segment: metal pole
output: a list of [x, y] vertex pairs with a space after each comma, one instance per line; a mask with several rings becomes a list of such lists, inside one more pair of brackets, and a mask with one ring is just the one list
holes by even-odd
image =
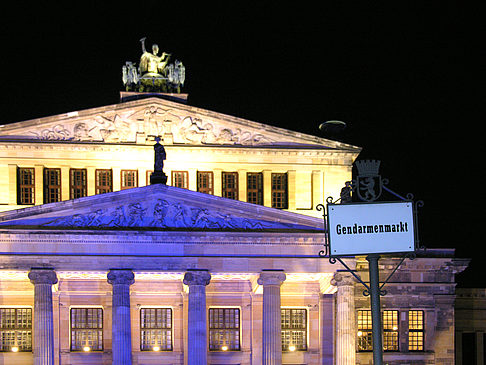
[[383, 365], [383, 356], [382, 333], [381, 307], [380, 302], [380, 295], [379, 274], [378, 261], [380, 256], [376, 254], [369, 254], [366, 259], [369, 263], [370, 289], [370, 293], [372, 317], [372, 329], [373, 351], [373, 365]]

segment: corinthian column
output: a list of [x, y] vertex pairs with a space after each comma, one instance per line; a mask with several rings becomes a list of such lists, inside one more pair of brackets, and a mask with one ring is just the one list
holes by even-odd
[[34, 350], [33, 354], [34, 360], [34, 365], [54, 365], [54, 346], [53, 323], [52, 285], [57, 283], [57, 277], [54, 269], [31, 269], [28, 275], [29, 279], [34, 285]]
[[280, 286], [285, 281], [286, 277], [285, 273], [280, 270], [263, 270], [258, 280], [258, 284], [263, 286], [263, 312], [262, 341], [262, 365], [281, 365], [282, 361], [281, 321], [281, 309]]
[[187, 363], [191, 365], [207, 365], [207, 337], [206, 292], [206, 286], [210, 283], [211, 276], [207, 270], [190, 270], [184, 274], [183, 283], [189, 286], [188, 301], [188, 346]]
[[339, 272], [335, 274], [331, 283], [337, 287], [336, 314], [336, 365], [355, 365], [356, 361], [356, 328], [355, 317], [354, 294], [354, 278], [349, 274]]
[[112, 365], [132, 365], [131, 352], [131, 331], [130, 308], [130, 298], [129, 289], [130, 285], [134, 283], [134, 275], [131, 270], [121, 269], [111, 269], [107, 276], [108, 282], [113, 286], [112, 293]]

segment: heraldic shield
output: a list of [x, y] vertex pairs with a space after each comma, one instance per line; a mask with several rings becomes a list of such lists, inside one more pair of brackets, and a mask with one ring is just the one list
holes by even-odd
[[356, 181], [357, 185], [356, 190], [359, 198], [363, 201], [371, 202], [377, 200], [381, 196], [382, 192], [382, 182], [381, 177], [379, 174], [380, 161], [376, 160], [363, 160], [361, 161], [357, 161], [355, 162], [358, 172], [357, 180]]

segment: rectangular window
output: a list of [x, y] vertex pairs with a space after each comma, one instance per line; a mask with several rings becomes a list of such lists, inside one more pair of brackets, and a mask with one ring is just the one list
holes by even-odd
[[255, 204], [263, 205], [263, 173], [252, 173], [248, 172], [247, 175], [247, 202]]
[[15, 351], [28, 352], [32, 351], [32, 308], [0, 308], [0, 352], [4, 352]]
[[211, 194], [212, 195], [214, 194], [213, 181], [213, 172], [206, 172], [198, 171], [197, 174], [197, 191], [203, 193]]
[[186, 171], [172, 171], [171, 177], [172, 185], [172, 186], [187, 189], [188, 187], [188, 172]]
[[140, 340], [141, 351], [172, 351], [172, 308], [142, 308], [140, 311], [140, 320], [141, 342]]
[[238, 200], [238, 173], [236, 172], [222, 172], [222, 197], [235, 200]]
[[272, 185], [272, 208], [283, 209], [288, 209], [288, 194], [287, 173], [272, 173], [271, 176], [272, 182], [271, 187]]
[[408, 345], [409, 351], [424, 351], [424, 311], [416, 310], [410, 310], [409, 313], [409, 338]]
[[95, 193], [98, 194], [108, 193], [113, 191], [112, 174], [112, 170], [108, 169], [96, 169], [95, 172]]
[[[399, 331], [398, 322], [399, 312], [394, 310], [386, 310], [382, 312], [383, 340], [383, 351], [399, 351]], [[357, 334], [358, 338], [358, 351], [373, 351], [372, 338], [372, 315], [370, 310], [360, 310], [358, 313], [358, 330]]]
[[150, 177], [153, 172], [153, 170], [147, 170], [146, 173], [146, 184], [147, 186], [150, 185]]
[[357, 339], [358, 347], [358, 351], [373, 351], [372, 344], [372, 318], [370, 310], [359, 310], [358, 313]]
[[87, 169], [70, 169], [70, 199], [75, 199], [87, 196]]
[[121, 190], [137, 187], [138, 185], [138, 171], [136, 170], [121, 170]]
[[282, 336], [282, 351], [307, 351], [307, 309], [287, 309], [283, 308], [281, 311], [281, 324], [282, 328], [281, 332]]
[[18, 204], [20, 205], [35, 204], [35, 172], [34, 168], [18, 168], [18, 177], [17, 175], [18, 183]]
[[61, 169], [57, 168], [44, 168], [44, 203], [48, 203], [59, 202], [61, 201]]
[[71, 308], [70, 316], [71, 318], [70, 324], [71, 334], [71, 345], [70, 347], [71, 351], [103, 351], [103, 308]]
[[237, 308], [209, 308], [209, 351], [240, 351], [240, 310]]
[[394, 310], [385, 310], [382, 315], [383, 325], [383, 351], [399, 351], [399, 326], [398, 324], [399, 312]]

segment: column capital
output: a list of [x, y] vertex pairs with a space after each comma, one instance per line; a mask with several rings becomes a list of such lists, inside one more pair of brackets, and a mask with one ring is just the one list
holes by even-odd
[[107, 275], [107, 279], [108, 283], [113, 285], [118, 284], [132, 285], [134, 282], [134, 275], [131, 269], [111, 269]]
[[343, 272], [336, 272], [331, 280], [331, 285], [338, 286], [338, 287], [343, 286], [351, 286], [355, 284], [356, 283], [356, 279], [351, 274]]
[[185, 273], [183, 280], [183, 284], [190, 286], [195, 285], [201, 285], [206, 286], [210, 283], [211, 277], [210, 273], [206, 270], [190, 270]]
[[37, 269], [38, 268], [33, 268], [28, 274], [28, 278], [29, 278], [32, 284], [48, 284], [53, 285], [57, 283], [58, 281], [56, 273], [53, 269], [46, 268], [48, 269], [41, 268]]
[[260, 275], [257, 281], [259, 285], [264, 285], [262, 286], [271, 285], [276, 285], [280, 286], [286, 279], [286, 274], [281, 270], [263, 270], [260, 274]]

